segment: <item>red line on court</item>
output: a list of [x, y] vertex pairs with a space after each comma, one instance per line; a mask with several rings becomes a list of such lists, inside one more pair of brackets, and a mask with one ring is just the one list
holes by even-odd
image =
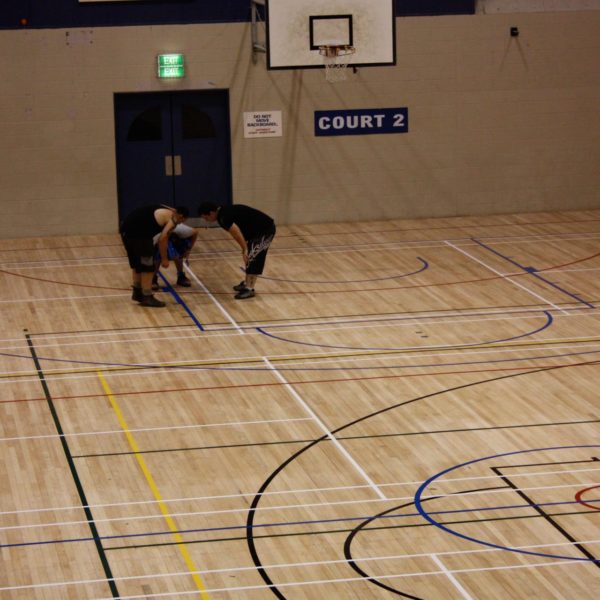
[[24, 275], [25, 274], [16, 273], [2, 269], [0, 269], [0, 273], [2, 273], [13, 276], [47, 283], [52, 283], [67, 286], [83, 287], [99, 289], [103, 289], [123, 291], [129, 290], [131, 288], [122, 288], [103, 286], [84, 284], [73, 282], [65, 282]]
[[[415, 231], [425, 231], [455, 229], [466, 229], [465, 225], [445, 225], [434, 227], [395, 228], [391, 229], [367, 230], [358, 229], [351, 232], [326, 231], [322, 232], [304, 232], [300, 231], [287, 234], [278, 234], [277, 238], [292, 237], [309, 237], [349, 235], [361, 234], [400, 233]], [[563, 225], [569, 225], [583, 223], [588, 224], [598, 222], [600, 219], [570, 219], [568, 220], [538, 221], [510, 222], [481, 224], [472, 226], [478, 229], [482, 229], [512, 226], [516, 226], [521, 227], [552, 224]], [[41, 247], [17, 248], [4, 249], [0, 252], [25, 252], [40, 251], [45, 252], [50, 251], [80, 249], [117, 247], [122, 248], [122, 243], [107, 243], [105, 244], [89, 244], [69, 246]], [[225, 237], [219, 237], [209, 241], [219, 241], [228, 240], [231, 238]], [[438, 240], [419, 240], [422, 241], [440, 241]], [[295, 225], [296, 228], [303, 227], [300, 225]], [[596, 232], [582, 232], [585, 233], [598, 233]], [[93, 259], [95, 257], [85, 257]]]
[[577, 492], [575, 496], [575, 500], [582, 505], [588, 508], [595, 510], [600, 510], [600, 504], [594, 505], [584, 502], [581, 498], [585, 493], [595, 489], [600, 489], [600, 485], [596, 485], [591, 487], [586, 488]]
[[[530, 272], [521, 272], [512, 274], [486, 277], [467, 280], [400, 286], [377, 288], [366, 288], [355, 290], [356, 293], [378, 291], [395, 291], [405, 289], [413, 289], [477, 283], [512, 277], [530, 275]], [[35, 277], [0, 269], [0, 273], [26, 279], [48, 283], [52, 283], [65, 286], [83, 287], [97, 289], [126, 291], [130, 288], [123, 288], [104, 286], [85, 284], [74, 282], [66, 282]], [[587, 256], [570, 262], [535, 270], [541, 272], [563, 268], [575, 264], [587, 261], [600, 256], [600, 252]], [[305, 294], [305, 291], [267, 291], [262, 293], [266, 295], [289, 294]], [[323, 294], [337, 293], [343, 290], [312, 290], [311, 295], [316, 293]], [[213, 294], [218, 295], [230, 294], [230, 292], [220, 292], [214, 291]]]
[[[440, 371], [425, 373], [415, 373], [405, 374], [357, 377], [338, 379], [321, 379], [298, 381], [260, 383], [189, 387], [183, 388], [165, 388], [141, 391], [123, 392], [113, 392], [114, 397], [122, 397], [136, 395], [174, 393], [186, 392], [250, 388], [255, 387], [268, 387], [288, 385], [298, 385], [355, 382], [359, 381], [393, 379], [419, 377], [447, 375], [456, 375], [513, 371], [519, 371], [536, 373], [545, 369], [559, 369], [564, 368], [597, 365], [600, 361], [596, 361], [559, 365], [540, 365], [533, 367], [511, 367], [483, 369]], [[105, 398], [105, 393], [65, 396], [53, 396], [53, 400], [71, 400], [95, 398]], [[5, 404], [46, 401], [45, 397], [0, 400], [0, 405]]]

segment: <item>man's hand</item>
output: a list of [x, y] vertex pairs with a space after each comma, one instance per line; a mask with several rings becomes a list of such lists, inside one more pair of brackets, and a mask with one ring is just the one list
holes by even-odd
[[247, 243], [239, 227], [234, 222], [228, 231], [233, 239], [237, 242], [241, 249], [244, 263], [245, 267], [248, 262], [248, 252]]

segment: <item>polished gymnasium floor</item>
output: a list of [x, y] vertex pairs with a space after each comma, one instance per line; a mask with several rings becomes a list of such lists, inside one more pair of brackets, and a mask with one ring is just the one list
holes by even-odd
[[[0, 599], [200, 598], [379, 599], [597, 599], [600, 593], [600, 211], [280, 227], [254, 300], [234, 301], [231, 286], [241, 279], [238, 246], [220, 229], [202, 230], [188, 267], [192, 289], [170, 288], [159, 294], [169, 304], [163, 309], [144, 308], [130, 300], [128, 266], [117, 235], [0, 241], [0, 284], [3, 328], [0, 355]], [[176, 281], [172, 267], [164, 273], [165, 281]]]

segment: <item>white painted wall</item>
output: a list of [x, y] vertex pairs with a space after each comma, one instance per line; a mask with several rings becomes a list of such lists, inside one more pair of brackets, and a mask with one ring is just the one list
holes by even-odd
[[[4, 217], [0, 222], [0, 237], [109, 233], [117, 230], [117, 212], [113, 93], [167, 89], [201, 89], [212, 85], [230, 89], [234, 201], [252, 204], [272, 214], [279, 223], [296, 223], [591, 208], [600, 206], [600, 11], [397, 18], [397, 66], [361, 69], [342, 84], [325, 84], [322, 70], [266, 71], [263, 54], [253, 63], [249, 24], [220, 24], [150, 27], [100, 28], [89, 30], [0, 30], [0, 203]], [[315, 139], [313, 121], [314, 110], [409, 106], [410, 133]], [[243, 134], [243, 111], [282, 110], [284, 137], [248, 140]], [[163, 83], [155, 78], [154, 62], [157, 52], [185, 52], [188, 77], [180, 82]], [[511, 26], [519, 27], [519, 38], [509, 36]]]

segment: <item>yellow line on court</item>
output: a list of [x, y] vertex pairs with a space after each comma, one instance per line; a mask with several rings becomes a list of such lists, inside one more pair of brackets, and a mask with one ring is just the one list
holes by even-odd
[[204, 583], [198, 573], [198, 570], [191, 556], [188, 551], [184, 541], [174, 520], [171, 516], [151, 473], [146, 464], [133, 435], [129, 429], [119, 405], [116, 400], [108, 383], [104, 377], [102, 371], [97, 370], [97, 374], [103, 389], [114, 411], [140, 467], [169, 528], [172, 533], [178, 548], [203, 599], [210, 599]]

